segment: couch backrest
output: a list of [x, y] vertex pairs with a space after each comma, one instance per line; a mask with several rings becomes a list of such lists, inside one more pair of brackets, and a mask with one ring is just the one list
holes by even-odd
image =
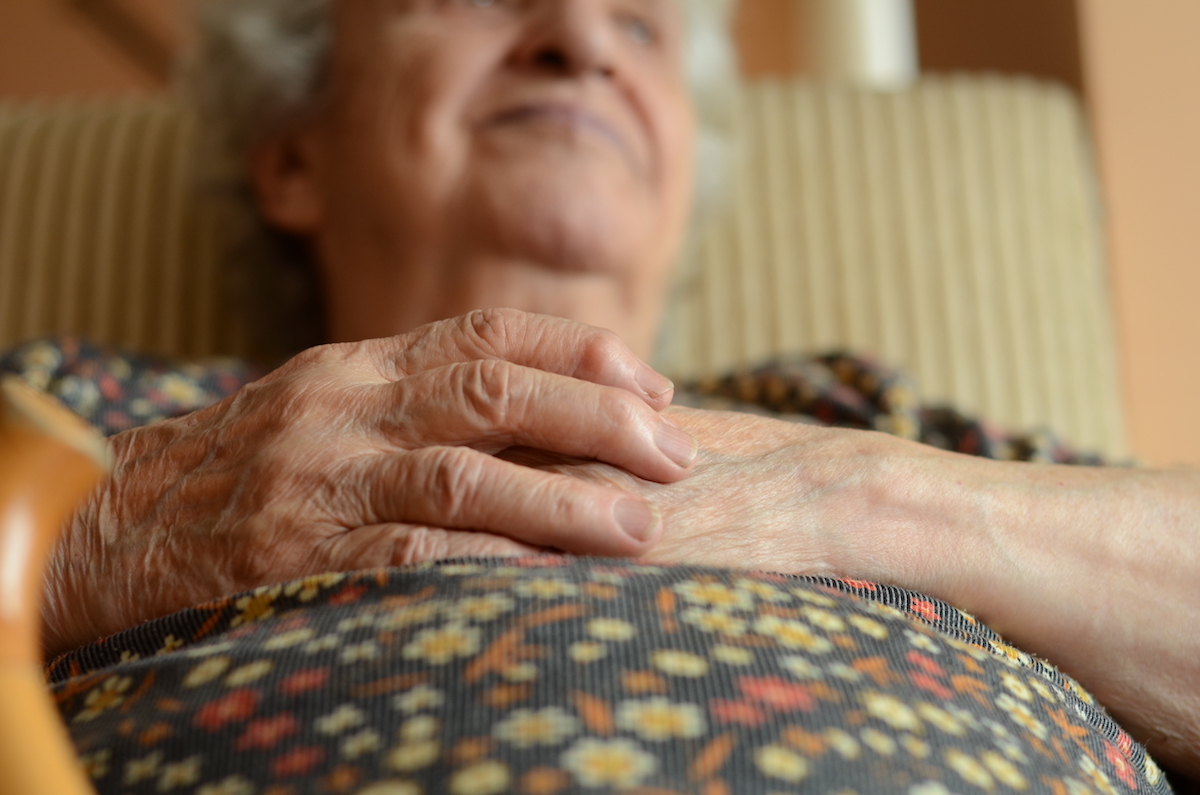
[[[914, 373], [925, 397], [948, 402], [1016, 428], [1049, 425], [1076, 443], [1116, 455], [1126, 451], [1094, 171], [1077, 101], [1065, 90], [1026, 80], [984, 76], [927, 79], [908, 91], [881, 93], [792, 81], [747, 85], [737, 116], [735, 164], [728, 212], [708, 223], [687, 255], [658, 365], [675, 376], [697, 378], [782, 352], [840, 348], [873, 353]], [[0, 107], [0, 348], [37, 336], [70, 332], [142, 350], [192, 357], [218, 353], [253, 354], [225, 288], [221, 264], [225, 241], [219, 209], [196, 192], [188, 167], [193, 138], [190, 119], [164, 98], [118, 102]]]

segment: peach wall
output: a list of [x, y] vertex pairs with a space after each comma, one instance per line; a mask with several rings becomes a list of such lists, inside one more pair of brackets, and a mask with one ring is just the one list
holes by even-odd
[[0, 0], [0, 97], [85, 96], [118, 94], [159, 89], [162, 83], [150, 76], [86, 21], [63, 0]]
[[1200, 4], [1189, 0], [1080, 0], [1085, 47], [1086, 76], [1108, 209], [1113, 276], [1133, 447], [1138, 455], [1153, 465], [1200, 464], [1200, 58], [1195, 47], [1200, 35]]

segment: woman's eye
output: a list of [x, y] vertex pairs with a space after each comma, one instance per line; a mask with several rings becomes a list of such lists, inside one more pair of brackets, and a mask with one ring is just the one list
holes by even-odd
[[619, 18], [619, 24], [635, 44], [647, 46], [654, 44], [658, 38], [657, 30], [646, 20], [633, 16], [626, 15]]

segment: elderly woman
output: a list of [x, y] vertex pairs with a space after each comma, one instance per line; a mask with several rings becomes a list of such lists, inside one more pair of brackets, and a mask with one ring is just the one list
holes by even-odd
[[[209, 103], [249, 123], [229, 133], [264, 223], [301, 247], [319, 280], [325, 342], [209, 408], [112, 437], [116, 471], [74, 519], [52, 561], [46, 607], [46, 650], [55, 655], [150, 619], [156, 620], [65, 656], [52, 667], [58, 695], [90, 772], [105, 791], [549, 793], [642, 787], [641, 792], [753, 793], [816, 787], [933, 794], [968, 788], [1072, 792], [1167, 791], [1157, 767], [1072, 678], [1008, 645], [954, 603], [1075, 676], [1165, 762], [1200, 773], [1200, 630], [1196, 475], [998, 463], [872, 433], [801, 425], [753, 415], [668, 409], [674, 387], [646, 364], [688, 216], [696, 136], [684, 65], [699, 41], [718, 41], [719, 4], [657, 0], [233, 0], [207, 3], [205, 52], [228, 82], [203, 83]], [[679, 568], [559, 557], [493, 558], [547, 551], [688, 565]]]

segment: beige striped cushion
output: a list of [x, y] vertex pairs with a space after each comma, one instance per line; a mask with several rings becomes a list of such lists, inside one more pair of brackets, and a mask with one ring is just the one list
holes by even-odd
[[[781, 351], [842, 347], [872, 352], [915, 373], [926, 394], [1019, 428], [1048, 424], [1080, 443], [1118, 454], [1125, 450], [1093, 174], [1076, 103], [1063, 91], [1025, 81], [983, 77], [927, 80], [909, 92], [879, 94], [792, 82], [749, 86], [739, 114], [741, 152], [729, 215], [708, 227], [693, 255], [671, 317], [661, 366], [678, 376], [706, 374]], [[75, 332], [137, 349], [187, 356], [249, 352], [220, 285], [221, 222], [215, 207], [198, 199], [186, 166], [191, 141], [188, 120], [163, 99], [51, 107], [0, 107], [0, 348], [47, 333]]]
[[677, 376], [713, 373], [780, 352], [841, 347], [874, 353], [914, 374], [926, 398], [947, 402], [1018, 429], [1049, 426], [1079, 444], [1121, 455], [1126, 449], [1095, 176], [1077, 102], [1066, 90], [1021, 79], [968, 76], [927, 79], [910, 91], [883, 93], [791, 82], [748, 86], [738, 115], [740, 159], [730, 215], [707, 230], [684, 272], [696, 275], [685, 279], [673, 309], [662, 360]]
[[215, 209], [198, 201], [187, 166], [191, 136], [186, 117], [161, 99], [51, 106], [0, 106], [0, 349], [33, 337], [69, 332], [150, 352], [195, 356], [218, 352], [243, 352], [220, 287]]

